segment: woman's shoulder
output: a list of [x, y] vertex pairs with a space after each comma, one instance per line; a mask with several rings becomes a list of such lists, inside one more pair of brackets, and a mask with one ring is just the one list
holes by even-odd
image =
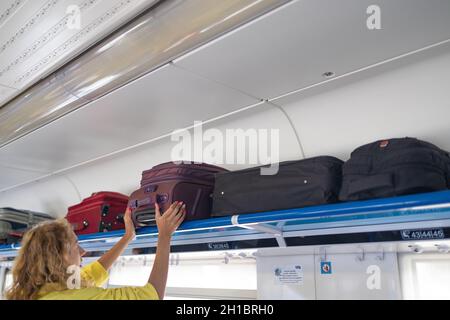
[[97, 287], [58, 291], [50, 292], [40, 296], [39, 300], [158, 300], [159, 298], [155, 289], [150, 283], [142, 287], [133, 287], [111, 288], [106, 289]]
[[104, 293], [105, 289], [94, 287], [89, 288], [75, 289], [59, 290], [55, 291], [41, 294], [38, 300], [93, 300], [102, 299], [100, 296]]

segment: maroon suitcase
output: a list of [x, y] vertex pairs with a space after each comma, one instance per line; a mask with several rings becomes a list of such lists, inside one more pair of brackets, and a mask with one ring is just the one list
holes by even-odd
[[187, 163], [176, 164], [170, 162], [162, 164], [142, 173], [141, 188], [131, 194], [129, 206], [133, 209], [133, 219], [136, 227], [151, 226], [155, 226], [155, 201], [159, 203], [162, 213], [175, 201], [183, 201], [186, 205], [186, 220], [204, 219], [209, 218], [211, 214], [212, 200], [211, 196], [214, 188], [215, 174], [228, 171], [216, 166], [205, 164], [185, 164]]
[[124, 229], [123, 216], [126, 210], [129, 199], [129, 197], [120, 193], [110, 192], [98, 192], [85, 199], [79, 204], [69, 207], [66, 218], [73, 227], [76, 234], [88, 234], [115, 230]]

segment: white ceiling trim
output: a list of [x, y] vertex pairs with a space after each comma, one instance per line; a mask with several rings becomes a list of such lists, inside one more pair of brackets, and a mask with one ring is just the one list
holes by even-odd
[[[51, 41], [65, 29], [71, 15], [67, 14], [66, 16], [48, 30], [39, 38], [20, 54], [16, 59], [0, 70], [0, 77], [6, 73], [11, 71], [21, 63], [31, 56], [40, 49], [44, 46]], [[79, 6], [81, 13], [101, 0], [87, 0]], [[48, 59], [56, 58], [52, 54], [48, 55]], [[18, 82], [21, 78], [19, 76], [16, 82]], [[44, 62], [42, 59], [38, 65]]]
[[47, 171], [39, 170], [27, 168], [25, 168], [18, 166], [10, 165], [0, 164], [0, 171], [1, 169], [2, 168], [9, 169], [26, 172], [33, 173], [46, 174], [50, 173]]
[[26, 24], [22, 27], [10, 38], [0, 46], [0, 55], [4, 51], [21, 37], [30, 28], [41, 20], [43, 20], [46, 15], [60, 0], [50, 0], [40, 8]]
[[5, 84], [0, 83], [0, 87], [6, 88], [7, 89], [18, 90], [18, 89]]
[[14, 0], [9, 6], [0, 16], [0, 28], [12, 17], [13, 17], [16, 12], [28, 1], [26, 0]]
[[[1, 33], [0, 40], [0, 83], [11, 88], [15, 88], [14, 92], [0, 93], [0, 106], [56, 70], [91, 46], [99, 40], [107, 36], [144, 11], [155, 5], [159, 0], [35, 0], [31, 1], [23, 0], [6, 0], [0, 2]], [[74, 26], [70, 26], [75, 14], [80, 14], [80, 30]]]
[[[111, 20], [112, 18], [125, 9], [131, 4], [135, 2], [135, 0], [124, 0], [114, 7], [104, 13], [82, 30], [49, 54], [30, 69], [21, 75], [14, 81], [14, 85], [20, 86], [23, 81], [33, 76], [36, 72], [40, 71], [43, 67], [47, 66], [53, 60], [57, 60], [67, 52], [73, 50], [75, 46], [87, 36], [95, 30], [104, 23]], [[93, 2], [98, 1], [96, 0], [92, 0]]]
[[2, 178], [0, 181], [0, 188], [6, 187], [12, 183], [16, 183], [20, 181], [24, 182], [31, 180], [36, 181], [41, 176], [46, 173], [27, 170], [23, 170], [0, 165], [0, 170]]

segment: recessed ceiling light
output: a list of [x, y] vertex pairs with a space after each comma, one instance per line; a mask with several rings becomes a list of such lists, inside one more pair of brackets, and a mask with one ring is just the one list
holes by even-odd
[[331, 78], [335, 76], [335, 73], [330, 71], [326, 72], [321, 75], [326, 78]]

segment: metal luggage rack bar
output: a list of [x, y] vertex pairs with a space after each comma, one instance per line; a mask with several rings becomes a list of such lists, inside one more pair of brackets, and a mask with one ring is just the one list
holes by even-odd
[[[443, 228], [450, 228], [450, 190], [430, 193], [413, 195], [382, 199], [333, 204], [302, 208], [232, 216], [185, 222], [174, 235], [172, 245], [177, 246], [217, 243], [231, 241], [242, 241], [264, 239], [275, 239], [279, 247], [286, 247], [286, 239], [297, 237], [302, 237], [326, 235], [337, 235], [370, 232], [389, 231], [398, 231], [410, 229]], [[110, 232], [79, 236], [79, 243], [86, 251], [104, 251], [113, 246], [125, 232], [121, 230]], [[136, 239], [131, 243], [130, 248], [150, 248], [156, 246], [157, 238], [157, 227], [145, 227], [137, 230]], [[17, 253], [19, 246], [0, 246], [0, 257], [14, 257]]]

